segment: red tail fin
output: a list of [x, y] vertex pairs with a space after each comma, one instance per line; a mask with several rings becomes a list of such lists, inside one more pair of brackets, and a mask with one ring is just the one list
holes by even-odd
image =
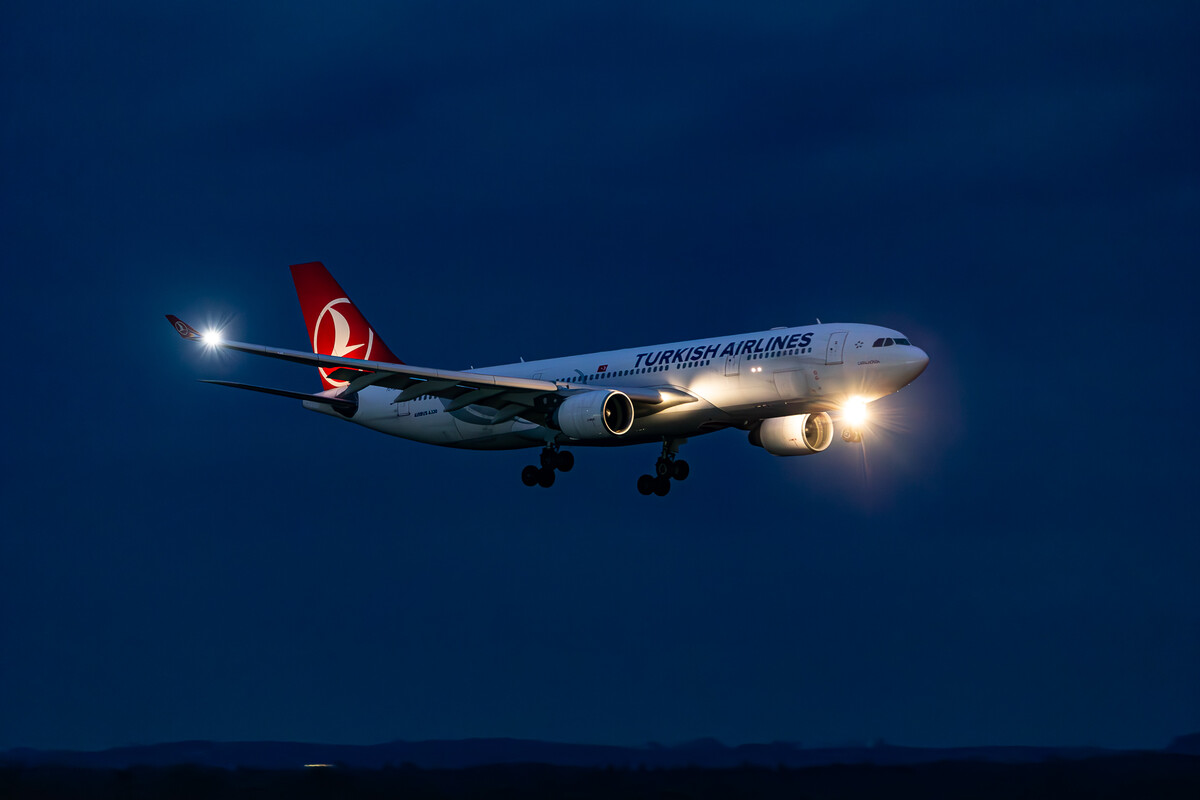
[[[403, 363], [391, 351], [373, 329], [321, 262], [311, 262], [291, 266], [293, 278], [311, 341], [314, 353], [359, 359]], [[333, 370], [319, 369], [324, 389], [333, 389], [347, 385], [347, 381], [328, 378]]]

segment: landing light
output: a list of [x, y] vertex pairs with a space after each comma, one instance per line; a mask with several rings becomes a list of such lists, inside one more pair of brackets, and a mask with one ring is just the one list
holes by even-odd
[[222, 340], [222, 336], [220, 331], [215, 329], [208, 329], [203, 332], [202, 337], [203, 343], [209, 346], [217, 346], [221, 344]]
[[845, 423], [853, 427], [859, 427], [865, 424], [868, 419], [868, 410], [866, 401], [859, 398], [853, 398], [845, 403], [842, 408], [842, 418]]

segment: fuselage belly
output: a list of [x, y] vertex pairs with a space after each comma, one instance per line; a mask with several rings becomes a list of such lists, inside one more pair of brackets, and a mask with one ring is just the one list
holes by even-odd
[[[518, 417], [492, 424], [498, 410], [480, 404], [451, 409], [452, 401], [435, 395], [402, 400], [398, 390], [369, 386], [358, 392], [358, 408], [351, 421], [390, 435], [421, 442], [464, 449], [499, 450], [544, 446], [550, 443], [571, 446], [607, 446], [693, 437], [729, 427], [748, 427], [763, 419], [835, 409], [852, 397], [868, 402], [899, 390], [918, 376], [929, 360], [923, 351], [909, 344], [881, 347], [880, 342], [906, 341], [899, 332], [877, 326], [854, 324], [828, 324], [679, 343], [496, 366], [467, 372], [554, 381], [565, 391], [653, 389], [684, 393], [689, 402], [637, 415], [630, 429], [619, 437], [578, 440], [550, 427]], [[306, 407], [336, 416], [338, 412], [329, 406], [306, 402]]]

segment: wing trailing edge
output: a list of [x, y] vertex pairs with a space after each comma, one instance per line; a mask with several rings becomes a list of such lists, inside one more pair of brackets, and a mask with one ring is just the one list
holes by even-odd
[[[165, 315], [182, 338], [212, 347], [231, 350], [321, 368], [323, 374], [345, 383], [340, 399], [331, 395], [292, 392], [221, 381], [208, 382], [338, 406], [339, 402], [354, 404], [353, 394], [369, 384], [399, 390], [398, 402], [425, 394], [435, 395], [452, 401], [470, 396], [472, 402], [498, 409], [505, 419], [535, 408], [537, 398], [542, 395], [573, 394], [586, 390], [582, 387], [567, 389], [554, 381], [474, 372], [442, 370], [393, 362], [385, 362], [299, 351], [207, 337], [174, 315]], [[616, 385], [594, 388], [617, 389], [647, 413], [653, 414], [671, 407], [697, 401], [690, 393], [670, 387], [624, 387]]]

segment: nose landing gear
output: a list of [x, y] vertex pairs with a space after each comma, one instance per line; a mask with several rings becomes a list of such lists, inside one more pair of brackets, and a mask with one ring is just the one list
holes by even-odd
[[687, 461], [676, 458], [679, 448], [686, 440], [665, 440], [663, 446], [663, 451], [656, 463], [654, 475], [644, 474], [638, 478], [637, 487], [639, 492], [644, 495], [654, 494], [658, 496], [664, 496], [669, 493], [672, 479], [683, 481], [690, 475], [690, 467]]
[[521, 477], [524, 485], [529, 486], [539, 485], [547, 489], [554, 484], [556, 476], [554, 471], [568, 472], [574, 467], [574, 454], [569, 451], [561, 451], [557, 445], [549, 444], [543, 450], [540, 457], [540, 466], [528, 465], [522, 471]]

